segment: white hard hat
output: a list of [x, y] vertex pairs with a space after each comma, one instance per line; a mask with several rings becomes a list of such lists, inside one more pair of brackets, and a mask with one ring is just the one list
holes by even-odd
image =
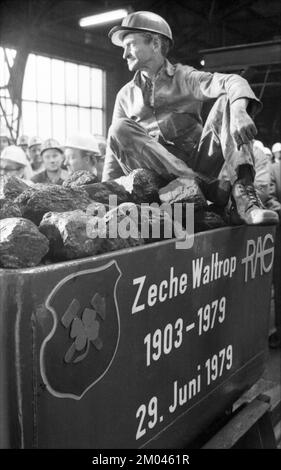
[[257, 148], [262, 149], [260, 150], [264, 150], [264, 146], [262, 142], [258, 140], [254, 140], [253, 145]]
[[17, 145], [28, 145], [28, 140], [29, 140], [27, 135], [22, 135], [18, 137], [17, 141]]
[[272, 152], [271, 151], [268, 147], [264, 147], [264, 149], [263, 150], [266, 155], [271, 156], [272, 156]]
[[28, 145], [29, 148], [35, 145], [42, 145], [42, 140], [41, 138], [37, 136], [34, 136], [30, 138]]
[[272, 151], [273, 153], [278, 152], [280, 152], [281, 150], [281, 143], [279, 142], [275, 143], [274, 143], [272, 147]]
[[97, 140], [93, 135], [89, 134], [76, 134], [67, 138], [64, 147], [67, 147], [75, 149], [88, 151], [93, 153], [100, 154], [100, 152]]
[[41, 155], [42, 155], [44, 151], [52, 149], [56, 149], [57, 150], [61, 153], [63, 153], [63, 151], [60, 144], [57, 140], [50, 138], [46, 140], [45, 140], [42, 145], [41, 150]]
[[1, 159], [5, 159], [20, 164], [18, 165], [27, 166], [29, 162], [28, 161], [25, 152], [19, 147], [15, 145], [11, 145], [4, 148], [4, 149], [1, 154]]

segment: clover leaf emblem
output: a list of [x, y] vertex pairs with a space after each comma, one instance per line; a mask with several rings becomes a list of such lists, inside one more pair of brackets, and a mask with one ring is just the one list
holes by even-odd
[[[65, 362], [69, 363], [72, 362], [77, 363], [83, 360], [88, 354], [91, 342], [99, 351], [103, 345], [102, 341], [99, 337], [100, 323], [97, 317], [97, 311], [104, 321], [105, 315], [105, 303], [103, 298], [99, 295], [95, 295], [92, 300], [91, 303], [94, 308], [84, 308], [81, 318], [76, 316], [72, 319], [70, 332], [70, 336], [74, 341], [67, 351], [64, 358]], [[86, 350], [81, 354], [79, 355], [73, 360], [75, 353], [83, 351]]]

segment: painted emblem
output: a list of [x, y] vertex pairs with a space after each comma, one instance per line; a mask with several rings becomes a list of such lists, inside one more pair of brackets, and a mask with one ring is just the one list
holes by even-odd
[[58, 397], [72, 398], [78, 400], [106, 374], [112, 363], [118, 347], [120, 332], [120, 321], [116, 293], [117, 284], [121, 276], [121, 272], [115, 260], [103, 266], [79, 272], [66, 277], [57, 284], [46, 300], [46, 308], [52, 315], [54, 323], [52, 329], [42, 344], [40, 352], [40, 369], [45, 384], [50, 393]]

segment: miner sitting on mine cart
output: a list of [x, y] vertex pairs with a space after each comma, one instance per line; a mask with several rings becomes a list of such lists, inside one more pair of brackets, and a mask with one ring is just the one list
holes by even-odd
[[[136, 72], [134, 78], [119, 91], [114, 108], [112, 124], [109, 131], [103, 176], [103, 181], [116, 178], [140, 167], [151, 169], [164, 176], [193, 176], [196, 172], [196, 178], [207, 199], [223, 206], [228, 203], [230, 194], [236, 217], [248, 224], [276, 224], [278, 219], [274, 211], [264, 209], [256, 193], [253, 183], [255, 172], [253, 162], [252, 142], [257, 132], [255, 125], [251, 117], [261, 108], [261, 104], [251, 89], [247, 81], [238, 75], [199, 71], [190, 66], [178, 64], [172, 65], [166, 57], [173, 42], [171, 30], [166, 21], [157, 14], [142, 11], [129, 14], [122, 22], [121, 26], [113, 27], [109, 33], [112, 43], [124, 49], [123, 57], [127, 62], [130, 71]], [[203, 128], [201, 113], [202, 102], [217, 98]], [[217, 179], [223, 164], [227, 164], [229, 182]]]

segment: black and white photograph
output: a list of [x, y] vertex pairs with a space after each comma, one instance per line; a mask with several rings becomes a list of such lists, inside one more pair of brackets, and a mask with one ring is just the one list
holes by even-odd
[[0, 5], [0, 448], [30, 466], [33, 460], [55, 465], [54, 450], [85, 450], [83, 454], [63, 452], [64, 466], [109, 465], [127, 468], [137, 465], [215, 465], [220, 460], [244, 465], [239, 453], [221, 450], [281, 450], [281, 0], [1, 0]]

